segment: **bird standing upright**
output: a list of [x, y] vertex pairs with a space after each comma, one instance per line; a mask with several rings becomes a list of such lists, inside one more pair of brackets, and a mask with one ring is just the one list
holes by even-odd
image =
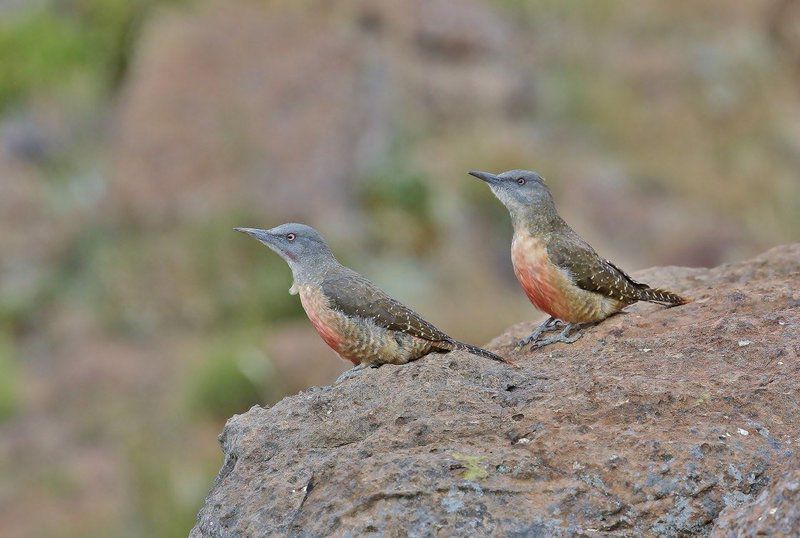
[[361, 275], [339, 263], [322, 237], [314, 228], [303, 224], [287, 223], [269, 230], [242, 228], [235, 229], [253, 237], [280, 255], [289, 265], [293, 275], [294, 282], [290, 289], [290, 294], [299, 294], [302, 306], [319, 335], [340, 357], [355, 364], [340, 380], [367, 366], [377, 367], [383, 364], [404, 364], [422, 357], [432, 352], [446, 352], [454, 350], [464, 350], [479, 356], [502, 362], [508, 362], [504, 358], [481, 348], [457, 341], [445, 334], [408, 307], [393, 299]]
[[[512, 262], [515, 274], [533, 305], [551, 316], [527, 337], [519, 342], [519, 347], [529, 344], [540, 347], [557, 342], [571, 343], [579, 338], [581, 326], [597, 323], [636, 301], [646, 301], [671, 306], [686, 304], [688, 300], [672, 292], [656, 289], [634, 280], [611, 262], [603, 258], [558, 215], [550, 192], [543, 179], [535, 172], [524, 170], [512, 170], [497, 175], [473, 170], [469, 174], [486, 182], [494, 194], [509, 210], [514, 230], [511, 251]], [[544, 332], [555, 328], [560, 320], [566, 324], [558, 335], [539, 340]]]

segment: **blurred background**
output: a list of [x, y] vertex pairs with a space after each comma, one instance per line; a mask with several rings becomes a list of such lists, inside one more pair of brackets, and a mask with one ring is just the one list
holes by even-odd
[[744, 258], [800, 237], [800, 1], [788, 0], [595, 2], [543, 0], [0, 0], [0, 536], [185, 536], [221, 462], [216, 438], [227, 416], [331, 380], [346, 367], [318, 338], [288, 290], [292, 278], [283, 261], [253, 240], [232, 231], [233, 226], [268, 227], [295, 219], [322, 229], [342, 259], [456, 337], [482, 344], [514, 322], [539, 318], [514, 282], [509, 259], [510, 227], [505, 210], [467, 169], [534, 168], [547, 178], [564, 217], [605, 255], [631, 270], [665, 264], [708, 266]]

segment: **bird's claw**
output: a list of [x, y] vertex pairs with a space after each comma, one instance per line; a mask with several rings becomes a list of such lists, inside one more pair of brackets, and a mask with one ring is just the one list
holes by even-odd
[[[578, 340], [583, 334], [581, 329], [595, 325], [597, 322], [589, 322], [591, 323], [577, 324], [567, 323], [562, 331], [558, 334], [537, 342], [533, 345], [538, 349], [554, 343], [563, 343], [570, 344]], [[574, 330], [574, 334], [569, 334]]]
[[569, 344], [574, 342], [578, 340], [582, 336], [582, 332], [578, 331], [575, 334], [567, 336], [564, 332], [558, 334], [539, 341], [534, 344], [535, 349], [539, 349], [548, 345], [556, 343], [565, 343]]
[[538, 340], [544, 332], [553, 330], [558, 328], [558, 327], [562, 322], [556, 318], [550, 317], [535, 328], [529, 336], [518, 341], [514, 351], [518, 351], [526, 346], [531, 345], [531, 349], [536, 349]]
[[534, 335], [532, 334], [525, 338], [518, 340], [516, 345], [513, 351], [518, 351], [524, 347], [536, 341], [540, 335]]

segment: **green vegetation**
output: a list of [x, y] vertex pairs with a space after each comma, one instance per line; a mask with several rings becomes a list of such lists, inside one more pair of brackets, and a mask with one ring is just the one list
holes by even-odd
[[290, 319], [303, 315], [299, 301], [287, 293], [292, 277], [284, 261], [233, 230], [234, 226], [256, 219], [238, 214], [223, 214], [195, 223], [153, 234], [151, 230], [129, 227], [123, 229], [99, 226], [85, 230], [67, 250], [69, 258], [58, 267], [60, 292], [83, 302], [87, 309], [98, 314], [99, 321], [108, 328], [132, 335], [151, 333], [167, 328], [213, 328], [217, 332], [265, 325], [272, 322]]
[[125, 73], [138, 27], [152, 10], [161, 5], [183, 3], [187, 0], [76, 0], [69, 2], [44, 1], [38, 8], [14, 11], [0, 19], [0, 110], [20, 102], [30, 96], [49, 95], [78, 89], [103, 92], [113, 89]]
[[206, 359], [194, 365], [188, 375], [188, 380], [185, 390], [188, 406], [191, 411], [207, 418], [222, 421], [235, 414], [244, 412], [253, 405], [274, 399], [278, 385], [271, 370], [271, 363], [262, 350], [262, 339], [246, 335], [227, 335], [214, 344]]
[[[131, 512], [135, 514], [134, 525], [137, 533], [131, 535], [171, 537], [186, 536], [187, 530], [192, 527], [196, 513], [196, 504], [203, 498], [201, 493], [185, 503], [176, 490], [179, 482], [175, 470], [180, 469], [189, 455], [185, 454], [165, 455], [161, 446], [153, 444], [152, 440], [159, 437], [159, 431], [144, 431], [140, 438], [133, 440], [128, 448], [127, 459], [130, 469], [134, 505]], [[197, 456], [191, 456], [198, 466]], [[128, 533], [133, 529], [127, 528]]]
[[12, 416], [18, 408], [19, 402], [19, 397], [20, 377], [17, 365], [14, 358], [12, 346], [10, 338], [4, 333], [0, 331], [0, 423]]
[[432, 203], [431, 178], [414, 165], [410, 150], [410, 141], [396, 143], [389, 157], [381, 164], [361, 179], [358, 200], [373, 224], [370, 228], [370, 250], [379, 249], [403, 253], [407, 255], [420, 256], [429, 252], [436, 244], [437, 233]]
[[0, 22], [0, 109], [16, 102], [26, 96], [69, 86], [78, 78], [87, 77], [94, 69], [92, 44], [82, 33], [80, 26], [74, 19], [64, 19], [47, 11], [43, 10], [35, 13], [24, 12], [18, 16], [11, 16]]
[[488, 477], [488, 473], [484, 467], [481, 464], [485, 458], [481, 456], [473, 456], [456, 452], [451, 455], [466, 469], [462, 476], [463, 480], [472, 481], [481, 480]]

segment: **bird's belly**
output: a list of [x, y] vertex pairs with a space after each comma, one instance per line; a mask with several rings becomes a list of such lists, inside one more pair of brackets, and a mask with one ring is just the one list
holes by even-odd
[[528, 298], [536, 308], [558, 319], [572, 323], [581, 323], [600, 320], [608, 316], [607, 305], [603, 304], [604, 298], [594, 293], [581, 289], [570, 280], [567, 275], [550, 261], [544, 244], [541, 240], [530, 237], [515, 237], [512, 247], [512, 261], [515, 274]]
[[301, 301], [309, 319], [320, 336], [341, 358], [357, 365], [365, 363], [374, 364], [403, 364], [421, 357], [430, 352], [432, 346], [430, 342], [402, 333], [388, 330], [378, 326], [370, 320], [351, 317], [330, 307], [329, 302], [322, 292], [305, 285], [300, 290]]
[[560, 319], [563, 314], [561, 306], [560, 294], [550, 273], [555, 269], [549, 261], [543, 242], [533, 238], [516, 238], [512, 244], [512, 264], [516, 276], [528, 298], [536, 308]]
[[327, 300], [321, 292], [306, 286], [300, 289], [301, 302], [312, 325], [324, 342], [342, 358], [356, 364], [360, 364], [360, 358], [353, 353], [342, 330], [343, 316], [333, 311], [328, 304]]
[[570, 317], [568, 309], [564, 308], [561, 293], [553, 284], [551, 280], [546, 273], [546, 269], [540, 267], [522, 266], [515, 265], [514, 266], [515, 273], [526, 295], [534, 306], [538, 309], [550, 315], [559, 319], [565, 320]]

